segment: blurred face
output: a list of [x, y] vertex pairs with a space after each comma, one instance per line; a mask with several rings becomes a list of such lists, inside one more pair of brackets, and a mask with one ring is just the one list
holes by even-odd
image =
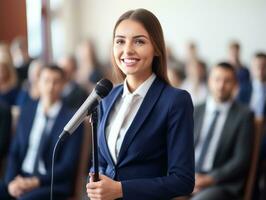
[[195, 61], [191, 61], [189, 65], [187, 67], [187, 71], [189, 78], [197, 82], [199, 82], [203, 80], [203, 77], [205, 77], [205, 71], [203, 66], [199, 63]]
[[230, 60], [231, 64], [236, 65], [238, 64], [239, 56], [239, 49], [237, 47], [231, 46], [229, 49], [229, 62]]
[[252, 71], [253, 77], [257, 80], [262, 81], [260, 82], [265, 82], [266, 80], [266, 59], [264, 58], [254, 58], [252, 62]]
[[33, 63], [35, 64], [31, 67], [33, 68], [30, 68], [28, 72], [29, 74], [28, 73], [28, 78], [31, 84], [37, 84], [39, 80], [41, 70], [42, 66], [40, 64], [36, 63], [37, 64]]
[[74, 79], [75, 73], [75, 69], [70, 59], [66, 58], [61, 58], [58, 63], [59, 67], [60, 67], [64, 70], [66, 79], [68, 81], [72, 79], [73, 77]]
[[235, 88], [236, 87], [236, 83], [235, 78], [233, 74], [230, 70], [224, 69], [220, 67], [215, 66], [211, 71], [208, 82], [210, 92], [216, 102], [225, 102], [231, 99], [232, 96]]
[[150, 76], [152, 72], [152, 62], [155, 55], [153, 46], [150, 39], [149, 35], [143, 26], [138, 22], [131, 20], [124, 20], [116, 28], [114, 41], [113, 48], [113, 54], [116, 64], [123, 73], [128, 77], [133, 77], [142, 80], [144, 80]]
[[39, 83], [40, 93], [41, 99], [50, 103], [53, 103], [59, 100], [63, 87], [63, 79], [60, 73], [56, 71], [53, 71], [49, 69], [45, 69], [41, 72], [40, 77]]

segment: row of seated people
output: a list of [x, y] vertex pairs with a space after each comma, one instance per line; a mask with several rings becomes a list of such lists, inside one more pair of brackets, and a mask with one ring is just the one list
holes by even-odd
[[[234, 99], [234, 92], [237, 85], [237, 80], [234, 68], [229, 63], [220, 63], [212, 67], [208, 80], [209, 94], [207, 100], [202, 104], [195, 107], [194, 119], [195, 123], [195, 156], [196, 184], [191, 199], [236, 199], [243, 196], [251, 161], [255, 134], [253, 126], [254, 116], [250, 109]], [[40, 195], [46, 199], [49, 197], [49, 191], [52, 149], [61, 130], [71, 116], [63, 106], [60, 100], [60, 94], [63, 89], [63, 72], [60, 68], [53, 66], [41, 68], [39, 84], [40, 90], [40, 101], [34, 101], [30, 104], [22, 109], [18, 123], [15, 136], [12, 140], [12, 145], [10, 149], [5, 177], [1, 184], [1, 194], [5, 195], [1, 199], [15, 198], [24, 199], [34, 199]], [[65, 142], [58, 156], [55, 169], [55, 184], [54, 195], [59, 199], [65, 199], [73, 190], [74, 176], [80, 148], [82, 133], [76, 133], [73, 139]], [[41, 141], [46, 140], [41, 136], [47, 134], [45, 126], [49, 128], [50, 144], [46, 144], [46, 150], [43, 149], [43, 145], [39, 145]]]
[[[196, 185], [193, 198], [211, 199], [212, 195], [211, 194], [221, 196], [224, 199], [236, 198], [238, 196], [242, 196], [244, 191], [244, 185], [247, 175], [249, 166], [245, 165], [251, 161], [251, 154], [253, 147], [254, 133], [255, 135], [254, 129], [251, 129], [253, 120], [250, 112], [247, 107], [238, 105], [237, 101], [232, 100], [235, 95], [235, 90], [237, 81], [240, 82], [237, 73], [234, 77], [233, 81], [223, 76], [216, 79], [225, 79], [224, 83], [219, 86], [219, 82], [211, 81], [212, 73], [219, 69], [219, 75], [224, 75], [223, 71], [230, 72], [230, 64], [226, 63], [220, 63], [219, 65], [213, 67], [208, 80], [207, 92], [205, 96], [209, 98], [202, 100], [200, 105], [195, 106], [195, 138], [196, 178]], [[265, 94], [265, 91], [255, 92], [257, 90], [254, 83], [253, 91], [248, 87], [248, 90], [243, 93], [251, 92], [249, 98], [254, 106], [255, 119], [262, 118], [262, 112], [265, 102], [263, 95], [253, 95], [256, 94]], [[254, 81], [258, 79], [261, 83], [265, 83], [265, 55], [260, 53], [255, 55], [252, 69], [254, 68]], [[214, 130], [212, 134], [215, 134], [209, 136], [209, 128], [212, 123], [212, 117], [215, 118], [215, 113], [211, 114], [211, 111], [208, 110], [214, 104], [221, 108], [217, 117], [217, 126], [218, 131]], [[240, 166], [241, 170], [237, 171], [239, 173], [232, 173], [233, 177], [229, 174], [224, 174], [216, 168], [222, 168], [230, 161], [231, 161], [233, 167], [236, 166]], [[73, 66], [74, 61], [69, 58], [60, 60], [60, 66]], [[69, 78], [64, 79], [74, 83], [73, 78], [74, 71], [69, 70]], [[232, 131], [232, 140], [223, 135], [229, 132]], [[32, 94], [34, 94], [34, 86], [38, 85], [36, 80], [32, 86]], [[230, 120], [230, 112], [232, 112], [239, 113], [235, 115]], [[202, 162], [203, 170], [197, 166], [199, 161]], [[72, 93], [69, 97], [73, 98], [79, 95]], [[79, 97], [77, 100], [71, 101], [77, 104], [78, 100], [82, 102]], [[216, 175], [211, 173], [213, 170], [217, 170]], [[226, 149], [221, 152], [220, 145]], [[71, 87], [65, 87], [69, 93]], [[248, 141], [250, 145], [244, 145], [242, 144]], [[42, 94], [38, 94], [38, 87], [36, 98], [37, 98]], [[208, 141], [209, 145], [205, 145], [205, 139]], [[38, 71], [36, 65], [32, 68]], [[25, 96], [21, 102], [25, 103]], [[8, 109], [2, 109], [7, 113], [8, 113]], [[226, 186], [222, 188], [218, 187], [219, 185]], [[216, 163], [218, 158], [222, 160]], [[222, 176], [216, 178], [217, 174]], [[67, 77], [67, 70], [65, 70], [66, 77]], [[205, 116], [209, 116], [209, 119], [205, 118]], [[242, 134], [240, 130], [245, 130]], [[4, 141], [9, 141], [7, 137]], [[234, 170], [228, 170], [228, 172], [232, 172]], [[35, 70], [29, 70], [30, 73]], [[234, 155], [233, 153], [235, 149], [236, 153]], [[208, 146], [210, 149], [205, 150]], [[235, 85], [231, 83], [235, 81]], [[234, 128], [238, 130], [230, 130]], [[223, 152], [231, 152], [227, 154]], [[225, 179], [227, 175], [229, 179]], [[226, 145], [223, 145], [223, 140]], [[229, 167], [224, 167], [227, 170]], [[71, 91], [78, 91], [75, 89]], [[80, 103], [75, 106], [78, 107]], [[228, 147], [225, 146], [229, 143]], [[40, 67], [41, 70], [44, 67]], [[242, 95], [238, 95], [239, 98]], [[243, 126], [245, 128], [239, 128]], [[245, 137], [242, 135], [248, 135]], [[211, 104], [211, 106], [206, 105]], [[18, 122], [19, 125], [20, 118]], [[241, 163], [245, 161], [242, 165]]]

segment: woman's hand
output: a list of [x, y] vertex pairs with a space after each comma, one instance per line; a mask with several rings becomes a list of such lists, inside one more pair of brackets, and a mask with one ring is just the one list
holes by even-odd
[[[113, 200], [119, 198], [120, 198], [123, 196], [121, 182], [115, 181], [104, 175], [99, 175], [99, 177], [100, 181], [96, 182], [92, 182], [92, 178], [90, 178], [90, 183], [89, 183], [86, 185], [88, 197], [92, 200]], [[90, 177], [92, 177], [92, 174], [90, 174]]]

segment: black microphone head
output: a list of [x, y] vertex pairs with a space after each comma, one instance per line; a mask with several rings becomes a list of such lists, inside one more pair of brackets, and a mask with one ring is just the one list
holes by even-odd
[[103, 98], [108, 95], [111, 90], [112, 90], [113, 86], [112, 82], [107, 79], [101, 79], [96, 85], [95, 90], [98, 95], [102, 98]]

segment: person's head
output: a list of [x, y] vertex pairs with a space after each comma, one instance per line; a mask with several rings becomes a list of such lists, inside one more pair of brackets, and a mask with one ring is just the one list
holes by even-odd
[[235, 66], [233, 67], [238, 67], [239, 64], [240, 66], [240, 48], [241, 48], [239, 43], [236, 41], [232, 41], [229, 45], [228, 59], [231, 65]]
[[14, 68], [9, 62], [4, 60], [0, 60], [0, 84], [2, 85], [6, 85], [8, 89], [9, 88], [15, 87], [17, 82], [17, 77], [16, 72]]
[[229, 100], [233, 97], [234, 91], [236, 87], [237, 83], [236, 75], [234, 67], [230, 64], [225, 62], [221, 62], [214, 66], [212, 68], [209, 75], [208, 84], [210, 93], [216, 102], [225, 102]]
[[143, 9], [138, 9], [132, 10], [126, 12], [122, 15], [120, 17], [116, 23], [113, 32], [113, 50], [112, 54], [113, 60], [113, 64], [119, 78], [123, 79], [127, 76], [133, 76], [137, 77], [141, 79], [146, 79], [153, 71], [162, 81], [168, 82], [167, 75], [166, 52], [165, 44], [164, 40], [163, 33], [160, 23], [154, 14], [147, 10]]
[[256, 53], [252, 61], [251, 67], [252, 71], [253, 78], [262, 82], [266, 82], [266, 54], [261, 52], [257, 53]]
[[17, 37], [12, 41], [11, 46], [11, 52], [13, 60], [14, 65], [17, 67], [21, 65], [29, 60], [28, 50], [27, 41], [25, 37], [19, 36], [21, 37]]
[[204, 61], [197, 59], [193, 59], [195, 60], [191, 60], [187, 65], [186, 71], [187, 73], [187, 78], [195, 83], [205, 82], [206, 81], [207, 71], [205, 62], [202, 62]]
[[40, 94], [40, 96], [41, 100], [45, 102], [45, 104], [51, 105], [60, 99], [60, 96], [63, 89], [64, 83], [64, 71], [56, 65], [48, 65], [41, 69], [39, 84]]
[[82, 41], [78, 46], [76, 50], [75, 54], [77, 61], [77, 65], [78, 63], [79, 67], [84, 67], [93, 69], [94, 68], [98, 68], [99, 66], [99, 62], [97, 57], [96, 52], [95, 46], [92, 40], [91, 39], [87, 39], [87, 40]]
[[28, 79], [31, 84], [37, 84], [39, 80], [41, 70], [44, 66], [44, 64], [41, 60], [35, 59], [37, 60], [34, 60], [30, 63], [28, 71]]
[[77, 67], [77, 63], [75, 57], [71, 56], [65, 56], [61, 58], [60, 58], [58, 62], [59, 67], [63, 69], [65, 73], [65, 78], [67, 82], [73, 80], [75, 78]]
[[188, 43], [187, 41], [186, 48], [186, 57], [187, 61], [190, 61], [198, 58], [197, 44], [193, 41], [189, 41]]

